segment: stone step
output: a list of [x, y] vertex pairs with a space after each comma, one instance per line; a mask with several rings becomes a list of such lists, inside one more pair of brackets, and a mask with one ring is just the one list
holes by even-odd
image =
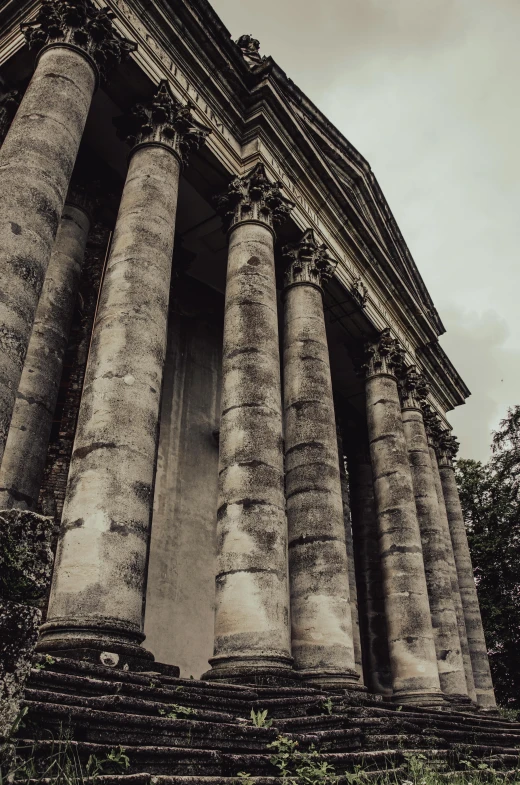
[[328, 751], [342, 752], [361, 748], [363, 736], [359, 728], [347, 728], [349, 729], [327, 730], [321, 730], [310, 733], [295, 733], [283, 734], [298, 743], [298, 749], [303, 751], [309, 749], [312, 745], [321, 752]]
[[[178, 715], [180, 719], [190, 719], [199, 721], [229, 724], [248, 724], [246, 719], [240, 721], [232, 714], [195, 709], [185, 705], [181, 702], [153, 701], [119, 695], [99, 696], [81, 696], [26, 688], [24, 698], [32, 703], [42, 703], [47, 702], [58, 705], [65, 705], [96, 709], [102, 711], [144, 715], [152, 717], [165, 716], [164, 712], [175, 711], [175, 706], [179, 707]], [[183, 713], [182, 709], [186, 710], [187, 714]], [[174, 697], [178, 697], [176, 692]]]
[[298, 716], [304, 716], [312, 712], [320, 714], [325, 712], [323, 706], [327, 699], [326, 695], [318, 693], [316, 695], [310, 696], [290, 696], [278, 698], [266, 698], [262, 700], [257, 700], [255, 706], [260, 710], [268, 710], [268, 717], [279, 717], [283, 718], [289, 716], [293, 717]]
[[240, 700], [230, 697], [226, 694], [217, 695], [213, 692], [207, 692], [199, 687], [159, 685], [150, 678], [146, 684], [97, 679], [45, 670], [41, 671], [32, 669], [28, 684], [29, 688], [44, 691], [66, 693], [74, 695], [81, 694], [85, 697], [92, 695], [96, 696], [123, 695], [166, 703], [176, 703], [190, 707], [220, 710], [235, 716], [241, 715], [248, 717], [255, 700]]
[[454, 727], [465, 727], [469, 726], [476, 729], [496, 729], [516, 735], [520, 735], [520, 725], [502, 720], [499, 722], [493, 719], [473, 713], [449, 713], [444, 711], [440, 712], [409, 710], [397, 712], [393, 709], [378, 707], [365, 708], [365, 707], [346, 706], [341, 712], [347, 716], [358, 718], [359, 717], [397, 717], [411, 721], [418, 724], [431, 723], [437, 725], [441, 723], [452, 723]]
[[109, 743], [113, 745], [142, 745], [184, 747], [212, 750], [263, 750], [267, 744], [276, 739], [278, 733], [275, 729], [257, 728], [240, 724], [227, 724], [184, 719], [171, 719], [164, 717], [153, 717], [126, 713], [102, 711], [95, 709], [43, 702], [23, 701], [28, 710], [24, 721], [36, 738], [42, 738], [52, 732], [55, 738], [59, 738], [60, 728], [69, 726], [74, 729], [74, 739], [96, 743]]

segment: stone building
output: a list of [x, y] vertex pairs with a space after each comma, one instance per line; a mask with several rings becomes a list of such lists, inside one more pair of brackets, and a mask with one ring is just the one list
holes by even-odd
[[444, 327], [370, 166], [249, 34], [234, 42], [207, 0], [42, 0], [6, 0], [0, 10], [0, 446], [0, 510], [26, 509], [54, 516], [59, 525], [53, 581], [37, 651], [140, 672], [179, 665], [182, 674], [215, 682], [296, 685], [377, 695], [400, 705], [477, 707], [493, 713], [495, 702], [476, 590], [453, 469], [457, 446], [445, 416], [470, 393], [439, 344]]

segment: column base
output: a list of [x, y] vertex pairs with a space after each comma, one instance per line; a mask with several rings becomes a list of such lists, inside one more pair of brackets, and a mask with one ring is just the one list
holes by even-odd
[[486, 707], [478, 706], [477, 704], [477, 709], [479, 713], [493, 717], [501, 717], [500, 713], [496, 707]]
[[50, 619], [41, 626], [39, 639], [36, 646], [36, 651], [44, 653], [54, 653], [80, 660], [85, 653], [93, 652], [87, 659], [92, 661], [91, 657], [95, 657], [97, 662], [115, 667], [122, 657], [154, 662], [154, 655], [140, 645], [145, 639], [144, 633], [135, 625], [111, 617], [83, 618], [74, 617]]
[[452, 706], [464, 708], [470, 708], [475, 705], [468, 695], [462, 694], [443, 694], [444, 700], [448, 702]]
[[348, 670], [337, 671], [329, 670], [319, 670], [299, 670], [295, 671], [297, 677], [309, 686], [325, 690], [344, 690], [366, 692], [366, 687], [359, 683], [359, 675], [356, 671]]
[[219, 681], [237, 684], [264, 686], [274, 685], [279, 686], [295, 686], [298, 677], [292, 669], [293, 658], [252, 656], [236, 657], [219, 655], [209, 660], [212, 669], [202, 675], [199, 679], [207, 681]]
[[443, 695], [439, 692], [403, 692], [399, 693], [394, 693], [391, 699], [392, 703], [407, 706], [407, 705], [429, 708], [438, 708], [447, 707], [448, 704]]

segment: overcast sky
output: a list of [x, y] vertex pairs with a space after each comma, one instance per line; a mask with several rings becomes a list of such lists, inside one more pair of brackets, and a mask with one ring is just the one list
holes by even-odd
[[520, 402], [520, 150], [520, 0], [224, 0], [209, 0], [234, 37], [248, 32], [261, 41], [261, 53], [272, 57], [370, 162], [448, 331], [440, 342], [472, 391], [470, 400], [448, 415], [461, 442], [461, 456], [485, 460], [489, 454], [490, 434], [510, 407]]

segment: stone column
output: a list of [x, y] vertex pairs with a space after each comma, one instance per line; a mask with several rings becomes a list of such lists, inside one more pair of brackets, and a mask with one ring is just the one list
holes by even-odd
[[70, 469], [47, 620], [43, 626], [39, 649], [56, 651], [88, 648], [144, 657], [151, 656], [138, 646], [143, 641], [143, 616], [160, 398], [167, 331], [168, 304], [180, 167], [190, 149], [201, 144], [206, 132], [191, 119], [188, 108], [180, 105], [164, 80], [153, 100], [118, 121], [119, 133], [133, 146], [99, 302], [84, 385]]
[[417, 373], [415, 366], [409, 366], [400, 384], [403, 423], [412, 477], [418, 521], [420, 529], [425, 570], [440, 682], [443, 693], [451, 702], [470, 703], [468, 695], [456, 615], [453, 602], [450, 570], [444, 533], [440, 516], [437, 494], [421, 407], [429, 392], [428, 387], [423, 377]]
[[5, 450], [0, 470], [0, 508], [35, 509], [43, 476], [52, 424], [61, 378], [63, 361], [75, 306], [90, 222], [85, 200], [80, 207], [78, 193], [71, 195], [64, 209], [39, 302], [18, 391]]
[[468, 542], [453, 465], [453, 460], [458, 451], [458, 444], [456, 439], [450, 435], [449, 431], [445, 431], [440, 435], [438, 454], [439, 469], [449, 525], [464, 615], [478, 706], [483, 710], [497, 712], [496, 704], [485, 639]]
[[39, 298], [92, 97], [99, 77], [135, 47], [118, 35], [112, 27], [110, 12], [96, 9], [89, 0], [78, 0], [74, 8], [65, 0], [45, 1], [34, 21], [22, 27], [30, 45], [40, 50], [35, 72], [0, 150], [0, 291], [2, 295], [0, 302], [0, 461], [2, 456]]
[[317, 244], [312, 230], [307, 230], [300, 242], [285, 247], [284, 329], [283, 344], [286, 496], [289, 539], [289, 573], [291, 604], [292, 650], [296, 670], [308, 683], [320, 686], [347, 687], [360, 681], [355, 666], [348, 570], [335, 419], [322, 294], [323, 282], [332, 276], [336, 265], [329, 259], [326, 248]]
[[359, 677], [359, 686], [364, 686], [363, 659], [360, 629], [357, 584], [356, 562], [354, 552], [351, 507], [349, 485], [345, 462], [346, 458], [343, 443], [343, 436], [337, 420], [337, 435], [343, 514], [348, 567], [348, 572], [353, 641], [355, 666]]
[[452, 590], [452, 598], [457, 618], [460, 646], [464, 664], [466, 683], [468, 696], [476, 707], [476, 695], [466, 630], [464, 615], [450, 533], [446, 509], [436, 454], [436, 445], [440, 430], [438, 424], [438, 419], [429, 405], [425, 404], [423, 408], [423, 416], [426, 428], [430, 457], [438, 501], [440, 519], [443, 531], [446, 552], [449, 565]]
[[382, 571], [379, 549], [377, 517], [374, 492], [372, 471], [368, 440], [356, 429], [349, 432], [348, 447], [348, 466], [354, 552], [359, 571], [358, 596], [360, 625], [363, 639], [363, 650], [365, 669], [365, 679], [369, 691], [389, 697], [393, 694]]
[[439, 679], [424, 567], [420, 533], [415, 506], [413, 487], [401, 412], [396, 375], [402, 367], [402, 350], [386, 328], [376, 342], [367, 344], [365, 356], [367, 419], [378, 521], [380, 554], [384, 581], [385, 601], [393, 682], [393, 699], [399, 703], [426, 704], [443, 703]]
[[225, 227], [229, 229], [229, 241], [222, 369], [222, 407], [219, 446], [219, 496], [217, 518], [217, 559], [214, 657], [210, 661], [212, 669], [202, 678], [247, 681], [266, 677], [283, 678], [291, 675], [288, 580], [287, 571], [287, 527], [285, 507], [279, 343], [274, 258], [274, 226], [287, 216], [292, 205], [280, 195], [281, 183], [272, 183], [267, 179], [263, 165], [258, 163], [245, 177], [235, 179], [220, 200]]

